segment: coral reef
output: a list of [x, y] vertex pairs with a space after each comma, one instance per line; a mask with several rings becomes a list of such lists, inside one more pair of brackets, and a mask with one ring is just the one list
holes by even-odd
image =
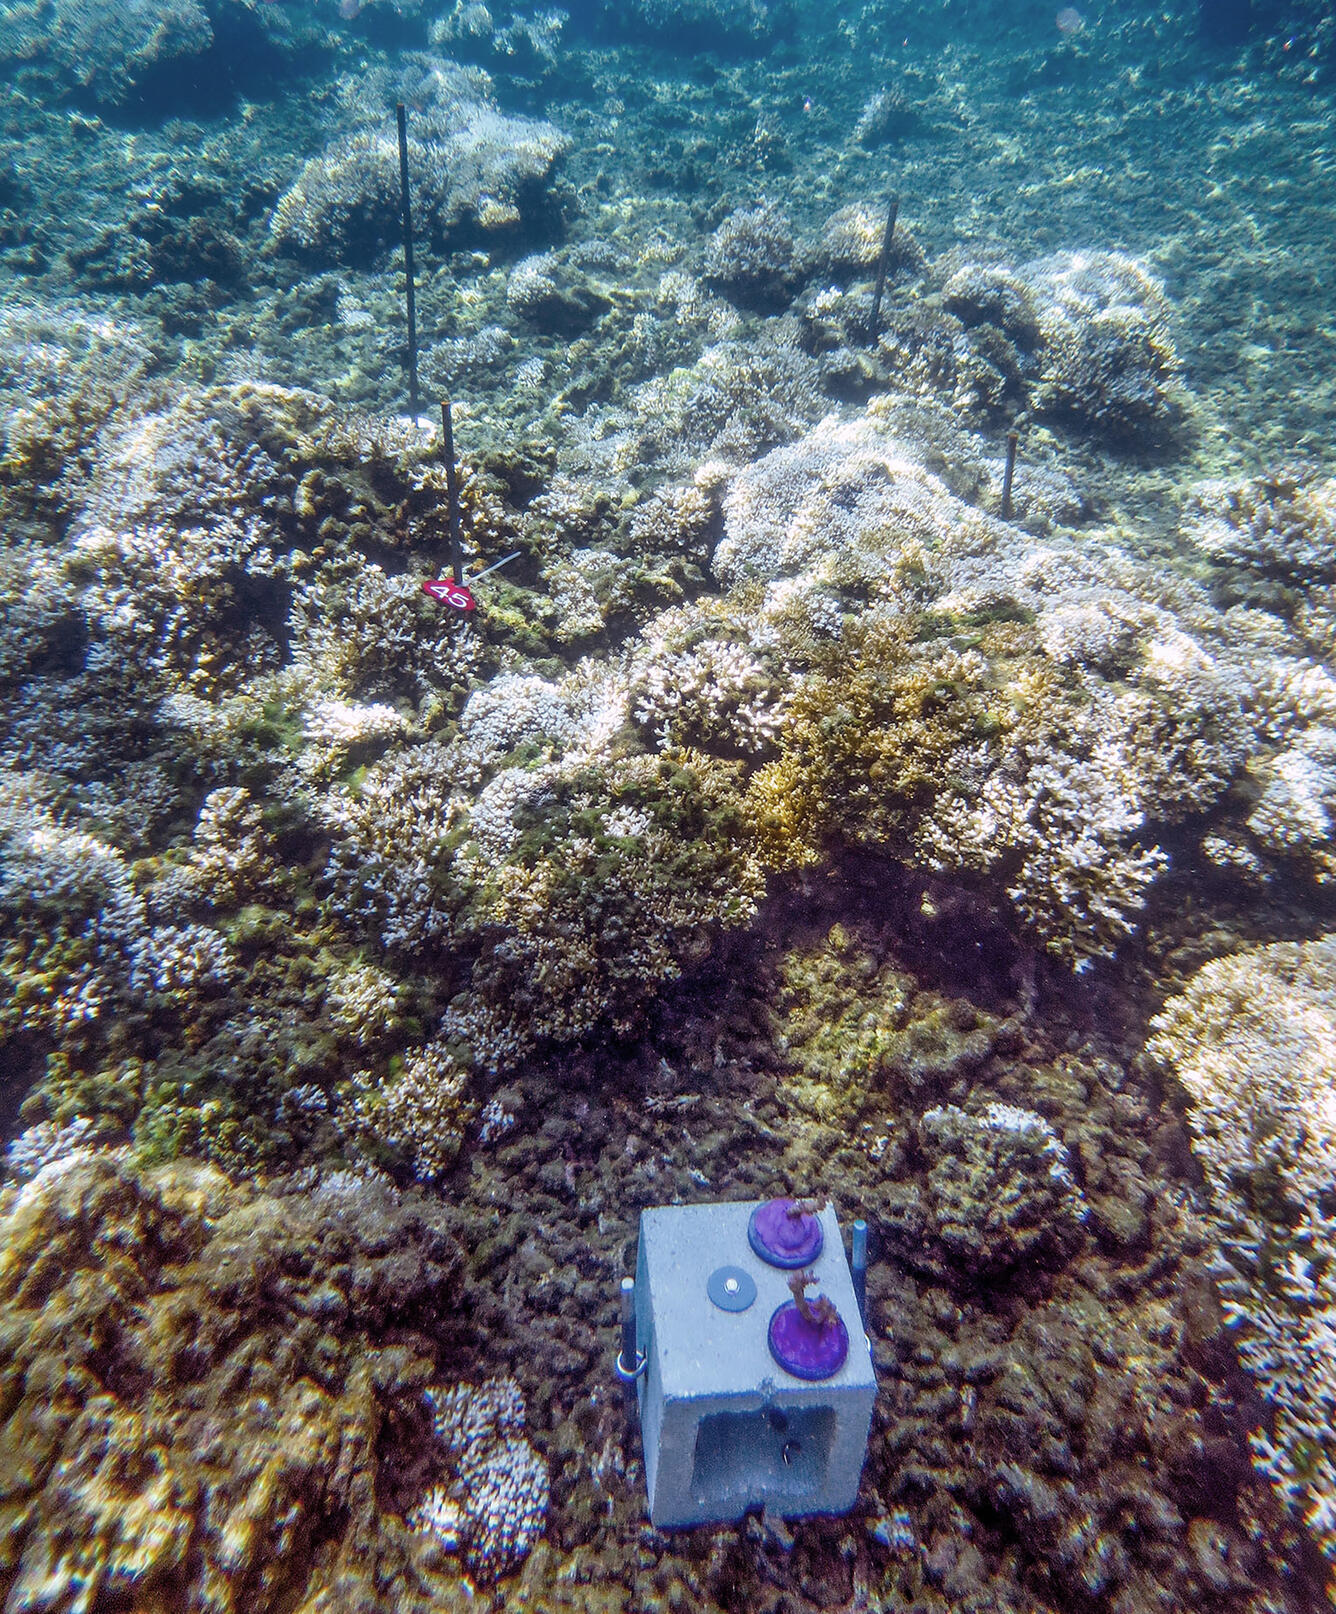
[[1116, 254], [1063, 255], [1028, 265], [1022, 274], [1036, 297], [1043, 348], [1043, 377], [1035, 400], [1043, 411], [1074, 421], [1113, 440], [1159, 435], [1176, 420], [1181, 405], [1175, 385], [1180, 365], [1169, 329], [1169, 306], [1162, 287], [1142, 265]]
[[1204, 1169], [1213, 1225], [1221, 1248], [1220, 1283], [1242, 1361], [1255, 1378], [1270, 1408], [1269, 1422], [1252, 1435], [1255, 1459], [1290, 1507], [1303, 1517], [1328, 1556], [1336, 1560], [1336, 1449], [1332, 1436], [1332, 1409], [1336, 1402], [1336, 1360], [1332, 1345], [1336, 1308], [1333, 1264], [1336, 1248], [1330, 1201], [1336, 1170], [1336, 984], [1336, 937], [1325, 936], [1308, 943], [1278, 943], [1211, 961], [1154, 1018], [1147, 1052], [1170, 1069], [1189, 1094], [1193, 1150]]
[[[1247, 717], [1258, 674], [1206, 598], [1183, 588], [1170, 597], [1127, 557], [1106, 555], [1097, 575], [1086, 557], [1053, 541], [1043, 547], [954, 497], [921, 463], [922, 446], [893, 430], [889, 413], [875, 404], [853, 422], [824, 424], [740, 472], [729, 485], [714, 568], [728, 582], [766, 589], [752, 643], [769, 644], [811, 669], [790, 685], [774, 744], [780, 754], [750, 781], [758, 835], [778, 862], [809, 862], [832, 831], [865, 848], [895, 849], [945, 874], [1007, 870], [1006, 895], [1051, 950], [1075, 961], [1115, 949], [1134, 930], [1149, 887], [1166, 869], [1165, 853], [1144, 833], [1152, 821], [1179, 822], [1220, 801], [1251, 755], [1263, 761], [1271, 735]], [[824, 644], [812, 630], [818, 612], [833, 624]]]
[[0, 1189], [0, 1380], [3, 1384], [0, 1583], [10, 1605], [78, 1609], [126, 1595], [149, 1607], [178, 1598], [223, 1610], [316, 1607], [339, 1585], [372, 1584], [377, 1562], [403, 1564], [407, 1532], [377, 1504], [377, 1473], [386, 1453], [380, 1430], [388, 1408], [411, 1403], [434, 1370], [434, 1333], [448, 1316], [460, 1256], [436, 1209], [374, 1177], [332, 1176], [277, 1193], [228, 1183], [217, 1171], [184, 1162], [144, 1174], [119, 1154], [75, 1149], [49, 1163], [19, 1189]]
[[3, 433], [0, 482], [8, 508], [64, 515], [83, 488], [91, 442], [118, 407], [132, 407], [141, 393], [152, 357], [145, 333], [131, 324], [104, 315], [91, 317], [33, 304], [13, 303], [0, 310], [0, 429]]
[[773, 338], [764, 344], [728, 340], [706, 348], [695, 363], [650, 380], [635, 390], [636, 450], [664, 462], [668, 470], [694, 473], [696, 459], [720, 459], [739, 466], [772, 445], [789, 441], [823, 416], [829, 403], [820, 389], [820, 367], [791, 340]]
[[[356, 788], [327, 796], [320, 807], [334, 836], [328, 872], [336, 913], [373, 927], [387, 948], [450, 944], [473, 955], [469, 997], [453, 1021], [476, 1062], [494, 1069], [544, 1041], [569, 1042], [606, 1021], [629, 1030], [656, 986], [700, 953], [712, 925], [743, 923], [754, 910], [761, 879], [737, 830], [738, 795], [732, 770], [702, 753], [675, 758], [616, 757], [611, 745], [628, 716], [625, 683], [585, 668], [557, 687], [533, 676], [504, 675], [469, 698], [453, 743], [424, 745], [374, 766]], [[497, 767], [527, 746], [528, 760]]]
[[[490, 239], [533, 227], [548, 205], [545, 198], [555, 164], [567, 148], [567, 138], [551, 124], [501, 113], [489, 98], [486, 77], [439, 58], [423, 58], [411, 84], [416, 105], [409, 159], [416, 214], [438, 240]], [[392, 125], [380, 125], [337, 136], [323, 152], [309, 161], [275, 206], [269, 229], [276, 245], [319, 262], [361, 263], [392, 241], [398, 217], [399, 185], [397, 141]]]
[[489, 1581], [510, 1571], [526, 1557], [543, 1530], [548, 1507], [549, 1485], [547, 1467], [523, 1435], [525, 1412], [521, 1391], [513, 1378], [426, 1391], [434, 1431], [444, 1450], [460, 1494], [457, 1507], [447, 1487], [434, 1487], [408, 1518], [408, 1522], [452, 1550], [461, 1547], [469, 1567]]
[[99, 102], [115, 106], [128, 100], [146, 77], [169, 66], [178, 68], [208, 50], [214, 38], [208, 10], [196, 0], [140, 0], [136, 4], [107, 8], [88, 0], [25, 0], [6, 11], [0, 26], [0, 58], [9, 62], [47, 61], [58, 79], [91, 92]]
[[789, 299], [794, 271], [794, 244], [788, 219], [774, 205], [764, 204], [752, 209], [737, 209], [720, 224], [708, 242], [705, 259], [705, 276], [741, 306], [765, 310], [782, 307]]
[[1336, 564], [1336, 482], [1295, 467], [1237, 484], [1219, 481], [1197, 488], [1190, 508], [1196, 517], [1188, 526], [1188, 539], [1213, 562], [1299, 585], [1332, 582]]
[[782, 0], [631, 0], [627, 3], [598, 0], [596, 13], [618, 26], [647, 30], [678, 46], [690, 39], [762, 44], [792, 21], [792, 8]]
[[[1212, 1017], [1293, 1063], [1279, 1157], [1193, 1192], [1180, 1120], [1135, 1054], [1158, 975], [1250, 938], [1329, 930], [1336, 792], [1336, 607], [1330, 467], [1290, 464], [1328, 442], [1326, 126], [1241, 58], [1208, 77], [1175, 8], [1136, 8], [1116, 26], [974, 1], [816, 12], [735, 0], [634, 0], [562, 13], [461, 0], [142, 0], [90, 33], [88, 0], [18, 1], [0, 22], [14, 90], [0, 184], [0, 1116], [0, 1599], [18, 1607], [431, 1610], [860, 1609], [1309, 1614], [1321, 1598], [1306, 1523], [1331, 1544], [1326, 1446], [1325, 943], [1251, 973]], [[866, 1323], [881, 1386], [858, 1505], [845, 1517], [663, 1536], [644, 1527], [641, 1463], [608, 1371], [618, 1288], [645, 1205], [811, 1190], [874, 1228]], [[449, 564], [445, 467], [431, 418], [405, 419], [396, 142], [387, 109], [408, 105], [424, 399], [453, 398], [467, 572], [514, 553], [464, 616], [422, 592]], [[1159, 1053], [1188, 1078], [1213, 1045], [1179, 1003]], [[868, 326], [890, 183], [904, 196], [875, 337]], [[1265, 1154], [1272, 1122], [1243, 1080], [1229, 1116]], [[1293, 77], [1324, 29], [1299, 0]], [[1216, 1246], [1228, 1254], [1226, 1333], [1210, 1282]], [[1006, 430], [1021, 453], [1002, 500]], [[1155, 163], [1125, 160], [1153, 126]]]
[[411, 1159], [418, 1177], [424, 1180], [442, 1176], [456, 1160], [462, 1146], [466, 1128], [475, 1117], [478, 1105], [468, 1097], [467, 1071], [460, 1069], [445, 1044], [436, 1041], [409, 1053], [398, 1070], [385, 1083], [379, 1083], [366, 1071], [353, 1077], [355, 1135], [382, 1140]]

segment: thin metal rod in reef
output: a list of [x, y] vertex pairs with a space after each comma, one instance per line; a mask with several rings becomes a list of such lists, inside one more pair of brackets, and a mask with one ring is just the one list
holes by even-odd
[[411, 412], [415, 420], [419, 416], [418, 357], [416, 322], [412, 223], [408, 166], [407, 124], [405, 103], [396, 103], [396, 112], [401, 189], [403, 234], [406, 281], [406, 302], [408, 333], [408, 350], [407, 365]]
[[1014, 429], [1007, 433], [1006, 454], [1001, 499], [1001, 518], [1010, 521], [1012, 513], [1012, 488], [1017, 454], [1018, 434]]
[[888, 263], [898, 215], [899, 197], [893, 193], [889, 199], [887, 218], [878, 263], [870, 325], [870, 338], [875, 343], [878, 333], [881, 305], [885, 287]]
[[447, 400], [442, 402], [443, 446], [446, 465], [449, 533], [453, 579], [456, 585], [462, 585], [463, 577], [458, 482], [452, 423], [451, 403]]

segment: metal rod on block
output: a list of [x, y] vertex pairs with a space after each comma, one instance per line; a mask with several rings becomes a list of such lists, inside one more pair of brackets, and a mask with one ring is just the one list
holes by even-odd
[[868, 1255], [868, 1223], [860, 1217], [852, 1223], [851, 1277], [860, 1317], [866, 1333], [866, 1282]]
[[404, 103], [396, 103], [396, 111], [401, 187], [402, 216], [406, 281], [406, 302], [408, 333], [408, 358], [407, 365], [411, 412], [415, 421], [419, 415], [418, 356], [415, 302], [414, 269], [406, 123], [406, 108]]
[[625, 1276], [621, 1281], [620, 1292], [621, 1347], [615, 1363], [615, 1372], [625, 1389], [626, 1412], [629, 1418], [634, 1415], [637, 1399], [635, 1385], [647, 1365], [646, 1357], [637, 1351], [636, 1339], [635, 1280]]

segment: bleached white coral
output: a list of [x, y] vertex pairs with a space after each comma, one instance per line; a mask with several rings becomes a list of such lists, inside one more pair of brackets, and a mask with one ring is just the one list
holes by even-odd
[[601, 632], [612, 612], [628, 609], [633, 602], [630, 565], [623, 559], [605, 551], [578, 547], [569, 553], [554, 556], [543, 568], [543, 581], [551, 596], [554, 615], [554, 633], [559, 642], [573, 643]]
[[433, 1488], [408, 1518], [415, 1529], [432, 1533], [446, 1550], [462, 1548], [471, 1569], [492, 1579], [509, 1571], [525, 1558], [545, 1526], [549, 1495], [548, 1466], [523, 1435], [525, 1411], [522, 1393], [514, 1379], [490, 1379], [479, 1385], [459, 1383], [446, 1390], [429, 1390], [425, 1397], [433, 1413], [433, 1427], [455, 1475], [455, 1495], [443, 1487]]
[[503, 769], [493, 777], [467, 808], [471, 840], [457, 855], [460, 868], [483, 875], [512, 850], [520, 834], [518, 816], [522, 813], [537, 815], [551, 796], [561, 771], [553, 763], [531, 768], [515, 767]]
[[317, 699], [308, 709], [302, 731], [306, 747], [299, 759], [299, 766], [308, 777], [319, 778], [338, 768], [355, 748], [384, 742], [404, 734], [408, 726], [407, 718], [395, 708], [384, 703], [361, 705], [330, 699]]
[[451, 909], [447, 892], [440, 885], [438, 863], [442, 847], [464, 812], [464, 799], [451, 789], [457, 757], [455, 749], [433, 742], [385, 759], [373, 766], [355, 788], [338, 788], [319, 799], [318, 812], [333, 835], [326, 874], [340, 909], [377, 928], [387, 948], [441, 939], [449, 932]]
[[497, 678], [471, 694], [459, 719], [460, 736], [472, 764], [479, 769], [492, 767], [527, 739], [559, 746], [571, 744], [580, 736], [582, 724], [559, 686], [533, 675], [509, 674]]
[[457, 1065], [443, 1041], [436, 1040], [410, 1052], [400, 1071], [379, 1088], [365, 1072], [354, 1081], [359, 1090], [353, 1106], [354, 1125], [405, 1151], [412, 1159], [418, 1176], [426, 1180], [445, 1173], [457, 1158], [465, 1131], [476, 1115], [477, 1104], [469, 1095], [467, 1073]]
[[1324, 479], [1299, 471], [1285, 471], [1235, 484], [1213, 480], [1196, 488], [1185, 535], [1191, 543], [1213, 561], [1298, 581], [1328, 579], [1336, 574], [1336, 478]]
[[1332, 829], [1332, 813], [1336, 808], [1336, 729], [1314, 727], [1302, 732], [1295, 744], [1253, 770], [1263, 789], [1246, 823], [1265, 850], [1290, 854], [1301, 850], [1327, 852]]
[[693, 745], [753, 753], [762, 750], [777, 735], [784, 703], [764, 665], [744, 647], [721, 639], [705, 640], [689, 649], [652, 651], [641, 661], [633, 684], [636, 721], [652, 731], [660, 747]]
[[61, 1125], [53, 1121], [43, 1121], [29, 1127], [5, 1146], [4, 1163], [10, 1175], [19, 1183], [28, 1183], [54, 1162], [68, 1164], [88, 1156], [96, 1130], [95, 1122], [85, 1116], [77, 1116]]
[[775, 449], [737, 474], [725, 497], [725, 533], [715, 552], [714, 569], [728, 583], [806, 573], [810, 582], [854, 587], [887, 577], [902, 553], [914, 554], [916, 544], [932, 550], [969, 539], [987, 543], [987, 522], [968, 506], [952, 498], [943, 485], [916, 462], [909, 446], [895, 438], [870, 414], [846, 422], [828, 418], [795, 443]]
[[132, 943], [129, 950], [131, 989], [139, 993], [192, 994], [206, 987], [216, 989], [224, 987], [235, 972], [235, 963], [223, 937], [218, 931], [198, 923], [182, 926], [156, 926]]

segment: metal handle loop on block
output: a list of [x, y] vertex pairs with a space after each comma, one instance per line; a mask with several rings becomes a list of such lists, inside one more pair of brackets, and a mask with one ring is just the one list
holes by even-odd
[[642, 1352], [636, 1351], [634, 1368], [627, 1368], [623, 1360], [624, 1353], [619, 1351], [614, 1365], [614, 1369], [617, 1376], [623, 1383], [632, 1384], [642, 1376], [647, 1367], [647, 1356]]

